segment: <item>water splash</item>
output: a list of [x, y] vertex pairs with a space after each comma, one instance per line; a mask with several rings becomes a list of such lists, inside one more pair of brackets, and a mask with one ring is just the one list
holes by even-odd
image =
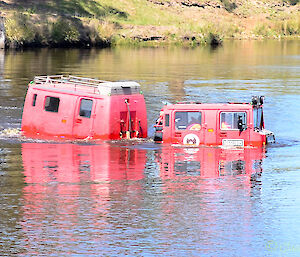
[[0, 138], [17, 138], [21, 137], [21, 129], [19, 128], [7, 128], [0, 131]]

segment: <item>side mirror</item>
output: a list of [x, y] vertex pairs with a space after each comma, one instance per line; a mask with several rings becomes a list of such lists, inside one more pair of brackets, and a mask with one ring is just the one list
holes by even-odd
[[260, 105], [263, 105], [265, 97], [264, 96], [260, 96]]
[[238, 119], [238, 126], [237, 126], [240, 132], [243, 132], [241, 131], [245, 130], [245, 124], [244, 124], [241, 116], [239, 116]]

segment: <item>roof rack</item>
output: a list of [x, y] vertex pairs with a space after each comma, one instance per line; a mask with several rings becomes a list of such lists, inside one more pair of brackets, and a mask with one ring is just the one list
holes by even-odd
[[117, 95], [126, 94], [124, 95], [133, 94], [137, 94], [141, 93], [140, 86], [137, 82], [131, 81], [126, 81], [112, 82], [101, 80], [74, 76], [54, 75], [49, 76], [37, 76], [33, 79], [35, 84], [40, 85], [46, 84], [55, 87], [61, 85], [72, 86], [72, 89], [76, 91], [88, 91], [92, 90], [92, 92], [102, 95]]
[[73, 76], [56, 75], [52, 75], [50, 76], [35, 76], [34, 81], [37, 84], [42, 84], [47, 83], [54, 84], [65, 83], [69, 83], [78, 85], [79, 84], [84, 85], [97, 87], [100, 83], [108, 82], [109, 81], [100, 80], [96, 79], [88, 78]]

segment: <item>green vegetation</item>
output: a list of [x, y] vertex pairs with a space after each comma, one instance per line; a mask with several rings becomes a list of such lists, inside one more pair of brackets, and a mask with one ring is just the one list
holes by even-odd
[[35, 38], [35, 33], [33, 29], [35, 28], [31, 22], [27, 15], [14, 13], [14, 17], [7, 18], [5, 23], [6, 33], [7, 38], [14, 44], [18, 45], [22, 45], [25, 43], [29, 42], [33, 42]]
[[51, 26], [51, 38], [53, 42], [54, 43], [65, 42], [74, 43], [79, 41], [79, 38], [80, 34], [77, 28], [70, 22], [61, 18], [59, 18], [59, 19], [52, 23]]
[[215, 0], [124, 0], [120, 1], [106, 0], [51, 0], [47, 1], [39, 0], [11, 0], [9, 1], [0, 1], [0, 8], [5, 17], [5, 25], [8, 44], [13, 47], [32, 45], [50, 46], [97, 45], [103, 46], [118, 45], [153, 46], [174, 44], [188, 46], [196, 46], [200, 44], [220, 44], [225, 38], [265, 38], [300, 37], [300, 5], [299, 0]]
[[299, 36], [300, 34], [300, 18], [293, 18], [295, 19], [290, 18], [288, 19], [279, 20], [275, 22], [271, 22], [263, 24], [257, 25], [254, 30], [254, 32], [257, 36], [266, 37], [274, 37], [272, 38], [281, 37], [288, 37]]

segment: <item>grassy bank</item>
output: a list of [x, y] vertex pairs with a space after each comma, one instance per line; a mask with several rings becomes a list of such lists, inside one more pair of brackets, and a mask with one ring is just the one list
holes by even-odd
[[259, 1], [249, 0], [127, 0], [120, 1], [106, 0], [62, 0], [56, 1], [30, 0], [16, 1], [10, 0], [0, 2], [1, 15], [5, 17], [5, 26], [8, 46], [16, 47], [30, 45], [52, 46], [97, 45], [105, 46], [118, 45], [147, 45], [152, 46], [166, 44], [172, 44], [192, 46], [203, 44], [219, 44], [223, 39], [232, 38], [244, 39], [249, 38], [273, 38], [300, 37], [300, 5], [299, 0], [263, 0]]

